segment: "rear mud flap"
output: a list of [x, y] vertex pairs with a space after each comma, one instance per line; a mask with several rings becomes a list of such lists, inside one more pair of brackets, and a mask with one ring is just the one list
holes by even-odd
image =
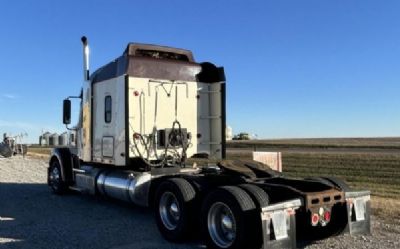
[[345, 194], [347, 209], [348, 222], [344, 232], [350, 233], [351, 235], [366, 234], [370, 234], [370, 191], [361, 191], [359, 192], [345, 192]]
[[296, 248], [296, 227], [295, 212], [301, 205], [301, 200], [299, 199], [292, 200], [275, 204], [262, 208], [261, 216], [262, 220], [263, 234], [263, 249], [284, 248], [293, 249], [291, 248]]

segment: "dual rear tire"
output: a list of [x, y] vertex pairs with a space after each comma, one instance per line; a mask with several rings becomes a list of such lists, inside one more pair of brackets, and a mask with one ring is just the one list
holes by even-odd
[[260, 208], [268, 204], [268, 196], [262, 189], [254, 185], [247, 184], [238, 186], [228, 186], [218, 187], [206, 196], [203, 201], [201, 207], [197, 204], [196, 191], [190, 183], [184, 179], [180, 178], [173, 178], [165, 181], [160, 184], [156, 192], [155, 199], [155, 214], [157, 225], [163, 237], [170, 241], [177, 242], [181, 242], [192, 237], [196, 227], [200, 223], [201, 234], [208, 248], [219, 249], [260, 248], [262, 244], [262, 229], [260, 215]]
[[259, 237], [261, 229], [259, 212], [255, 203], [250, 195], [246, 191], [239, 187], [235, 186], [225, 186], [218, 188], [209, 194], [204, 201], [201, 212], [202, 222], [202, 231], [203, 237], [208, 248], [216, 249], [227, 248], [225, 249], [254, 248], [261, 248], [262, 238]]
[[192, 223], [194, 222], [195, 212], [194, 204], [196, 192], [189, 182], [181, 178], [172, 178], [161, 183], [158, 187], [155, 197], [155, 209], [154, 207], [156, 221], [158, 228], [165, 239], [175, 242], [181, 242], [191, 237], [192, 228]]

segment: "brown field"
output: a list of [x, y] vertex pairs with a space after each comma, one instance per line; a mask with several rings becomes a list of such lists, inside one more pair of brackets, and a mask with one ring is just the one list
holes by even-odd
[[274, 147], [303, 148], [365, 148], [388, 149], [400, 149], [400, 137], [385, 137], [381, 138], [310, 138], [288, 139], [278, 139], [258, 140], [254, 140], [228, 141], [228, 148], [245, 148], [257, 146], [258, 147]]
[[[322, 153], [283, 152], [282, 156], [283, 172], [288, 176], [299, 178], [318, 176], [337, 176], [347, 181], [352, 187], [357, 189], [364, 188], [370, 189], [375, 196], [395, 198], [400, 199], [400, 154], [388, 154], [378, 153], [374, 154], [340, 153]], [[251, 151], [236, 152], [228, 152], [228, 158], [244, 158], [251, 159]]]
[[400, 219], [400, 138], [333, 138], [331, 139], [293, 139], [271, 140], [235, 141], [229, 142], [227, 156], [230, 158], [245, 158], [250, 159], [252, 155], [251, 151], [255, 150], [268, 151], [282, 151], [282, 161], [284, 174], [291, 177], [300, 178], [316, 176], [335, 176], [345, 180], [353, 189], [366, 189], [371, 191], [372, 199], [373, 213], [379, 217], [382, 217], [392, 221]]

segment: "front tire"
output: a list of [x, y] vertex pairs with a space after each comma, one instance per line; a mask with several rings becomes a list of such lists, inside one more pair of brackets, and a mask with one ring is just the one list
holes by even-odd
[[194, 207], [193, 203], [195, 199], [196, 192], [189, 182], [181, 178], [173, 178], [165, 181], [160, 184], [157, 190], [155, 198], [155, 216], [157, 225], [163, 237], [168, 240], [174, 242], [180, 242], [186, 240], [190, 236], [193, 229], [194, 213]]
[[48, 184], [50, 187], [53, 193], [60, 195], [67, 193], [68, 187], [65, 181], [63, 181], [61, 171], [61, 167], [59, 161], [55, 159], [51, 161], [50, 166], [48, 170]]

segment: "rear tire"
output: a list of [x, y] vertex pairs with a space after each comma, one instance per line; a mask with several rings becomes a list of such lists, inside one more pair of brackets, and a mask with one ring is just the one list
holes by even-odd
[[347, 192], [351, 191], [351, 189], [349, 185], [344, 181], [339, 178], [335, 177], [324, 177], [322, 178], [330, 182], [334, 185], [341, 189], [342, 191]]
[[261, 188], [255, 185], [251, 184], [242, 184], [238, 186], [246, 191], [250, 196], [258, 208], [263, 209], [261, 208], [265, 207], [269, 205], [269, 197], [267, 193]]
[[[332, 208], [331, 213], [332, 217], [333, 217], [326, 227], [321, 228], [317, 227], [310, 227], [308, 232], [304, 231], [302, 235], [303, 239], [309, 240], [322, 239], [329, 237], [338, 235], [343, 232], [347, 224], [347, 210], [345, 204], [341, 205], [342, 204], [337, 204]], [[307, 178], [304, 180], [309, 180], [319, 182], [329, 186], [333, 188], [338, 188], [342, 191], [346, 192], [351, 190], [349, 186], [342, 180], [336, 177], [315, 177], [311, 178]], [[306, 237], [314, 234], [318, 236], [312, 237]]]
[[161, 183], [158, 187], [155, 197], [155, 204], [154, 208], [156, 221], [159, 230], [163, 237], [168, 240], [174, 242], [181, 242], [189, 238], [193, 229], [192, 224], [194, 220], [194, 203], [196, 192], [189, 182], [181, 178], [172, 178]]
[[331, 187], [335, 187], [335, 185], [331, 182], [325, 178], [321, 177], [309, 177], [311, 178], [306, 178], [303, 180], [313, 181], [321, 183]]
[[216, 189], [207, 196], [203, 204], [201, 213], [202, 227], [202, 232], [207, 248], [218, 249], [241, 249], [260, 248], [262, 243], [255, 232], [256, 231], [260, 231], [262, 228], [255, 225], [256, 219], [260, 220], [261, 219], [254, 203], [250, 196], [245, 191], [238, 187], [234, 186], [224, 186]]

